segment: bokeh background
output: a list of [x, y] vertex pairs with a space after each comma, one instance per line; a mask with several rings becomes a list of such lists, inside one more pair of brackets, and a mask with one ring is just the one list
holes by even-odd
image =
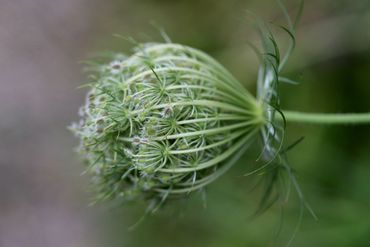
[[[294, 231], [299, 213], [299, 204], [294, 194], [286, 205], [282, 219], [279, 206], [274, 206], [260, 217], [251, 217], [258, 206], [260, 190], [251, 191], [253, 178], [240, 176], [254, 164], [258, 153], [253, 149], [243, 157], [233, 169], [208, 187], [206, 208], [201, 195], [195, 194], [187, 200], [171, 204], [157, 214], [146, 218], [133, 232], [127, 228], [139, 220], [145, 209], [145, 204], [132, 204], [122, 207], [111, 203], [89, 207], [91, 195], [88, 191], [88, 177], [80, 175], [83, 167], [73, 149], [78, 143], [65, 127], [78, 118], [77, 109], [83, 103], [85, 90], [76, 88], [84, 82], [81, 61], [89, 57], [92, 52], [109, 50], [127, 52], [132, 45], [112, 35], [134, 36], [138, 41], [163, 40], [150, 23], [154, 21], [166, 31], [173, 41], [196, 47], [209, 53], [220, 61], [250, 90], [255, 90], [257, 60], [246, 42], [259, 42], [249, 24], [244, 10], [251, 10], [272, 23], [285, 24], [282, 14], [274, 0], [103, 0], [0, 0], [0, 247], [28, 247], [51, 246], [55, 247], [136, 246], [213, 246], [284, 246]], [[304, 135], [304, 141], [290, 152], [290, 159], [308, 201], [318, 216], [318, 222], [306, 213], [292, 246], [370, 246], [370, 126], [328, 127], [288, 125], [288, 143]], [[298, 86], [282, 85], [282, 103], [285, 109], [325, 112], [364, 112], [370, 110], [370, 4], [368, 0], [306, 0], [303, 17], [297, 33], [298, 46], [284, 73], [302, 84]], [[290, 0], [285, 3], [291, 15], [296, 12], [298, 0]], [[281, 221], [284, 227], [277, 240], [273, 235]], [[285, 48], [286, 37], [278, 33], [277, 37]]]

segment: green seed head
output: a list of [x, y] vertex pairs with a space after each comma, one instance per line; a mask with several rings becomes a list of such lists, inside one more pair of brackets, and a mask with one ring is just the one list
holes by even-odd
[[99, 193], [99, 199], [122, 197], [126, 200], [142, 198], [147, 199], [158, 199], [162, 201], [170, 196], [179, 196], [204, 187], [226, 171], [237, 158], [242, 149], [248, 145], [264, 123], [264, 114], [260, 103], [216, 61], [199, 50], [175, 44], [145, 44], [136, 48], [134, 54], [128, 57], [118, 56], [109, 63], [98, 67], [84, 106], [80, 109], [81, 121], [77, 124], [73, 124], [71, 128], [81, 141], [79, 148], [88, 165], [88, 172], [93, 176], [92, 180]]

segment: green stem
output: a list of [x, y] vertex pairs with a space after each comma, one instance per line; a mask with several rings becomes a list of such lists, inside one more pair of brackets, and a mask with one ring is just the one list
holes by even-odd
[[305, 123], [316, 124], [339, 124], [343, 125], [348, 124], [370, 124], [370, 113], [346, 113], [342, 114], [324, 113], [307, 113], [292, 111], [283, 111], [285, 117], [287, 122]]

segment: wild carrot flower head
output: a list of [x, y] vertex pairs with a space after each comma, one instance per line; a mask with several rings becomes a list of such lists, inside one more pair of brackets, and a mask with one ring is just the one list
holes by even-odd
[[226, 171], [252, 141], [264, 123], [264, 113], [260, 103], [222, 66], [208, 55], [196, 49], [172, 43], [160, 44], [151, 43], [137, 46], [133, 55], [126, 57], [121, 56], [105, 65], [99, 65], [90, 85], [91, 89], [87, 96], [85, 105], [81, 109], [81, 122], [70, 127], [81, 140], [79, 150], [85, 159], [94, 183], [99, 192], [99, 199], [122, 197], [126, 200], [142, 198], [162, 201], [168, 197], [179, 196], [204, 187]]

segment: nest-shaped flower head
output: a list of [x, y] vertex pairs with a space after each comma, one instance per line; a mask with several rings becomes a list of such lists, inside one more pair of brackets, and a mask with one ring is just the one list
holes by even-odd
[[169, 196], [179, 196], [204, 187], [226, 171], [245, 149], [264, 123], [263, 111], [259, 102], [222, 66], [212, 58], [201, 51], [181, 45], [169, 43], [161, 44], [152, 43], [136, 46], [133, 55], [127, 57], [118, 55], [108, 64], [99, 66], [99, 70], [95, 75], [84, 106], [80, 110], [81, 122], [72, 126], [73, 130], [81, 140], [79, 148], [88, 165], [87, 171], [91, 174], [98, 190], [100, 199], [121, 197], [127, 200], [140, 198], [163, 200]]

